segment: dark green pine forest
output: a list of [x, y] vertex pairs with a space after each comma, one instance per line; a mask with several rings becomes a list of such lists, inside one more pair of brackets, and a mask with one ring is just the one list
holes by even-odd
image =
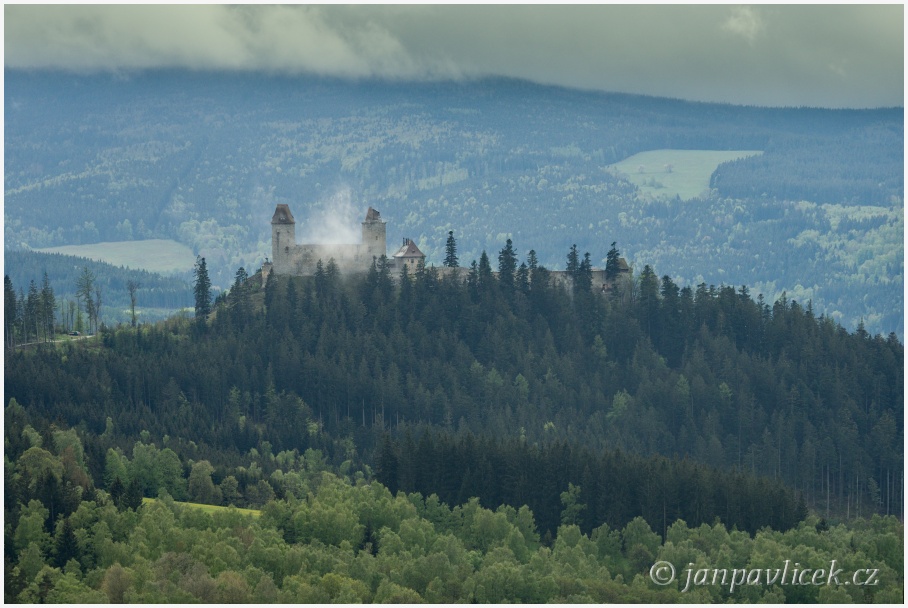
[[[569, 253], [566, 285], [537, 263], [534, 251], [519, 261], [509, 240], [494, 271], [488, 255], [463, 270], [424, 268], [394, 276], [383, 257], [365, 275], [343, 276], [329, 260], [312, 278], [268, 277], [239, 270], [232, 288], [208, 306], [209, 290], [196, 288], [196, 318], [178, 317], [151, 326], [106, 328], [95, 339], [5, 353], [5, 556], [7, 601], [102, 598], [125, 601], [380, 601], [678, 601], [680, 587], [660, 588], [638, 579], [659, 556], [686, 565], [718, 545], [690, 540], [694, 530], [733, 533], [736, 561], [759, 566], [756, 539], [767, 534], [798, 547], [823, 534], [851, 535], [851, 552], [900, 573], [901, 517], [903, 510], [903, 346], [896, 337], [853, 333], [786, 296], [771, 304], [742, 287], [703, 285], [682, 289], [647, 265], [637, 277], [621, 275], [603, 289], [590, 289], [589, 255], [579, 265], [576, 249]], [[833, 601], [898, 601], [903, 589], [896, 573], [883, 590], [825, 589], [700, 590], [699, 601]], [[206, 529], [221, 542], [245, 542], [251, 554], [217, 564], [186, 539]], [[260, 519], [245, 519], [236, 511], [212, 515], [179, 506], [174, 500], [262, 509]], [[567, 560], [559, 549], [585, 552], [592, 570], [539, 567], [542, 559]], [[398, 578], [405, 568], [379, 565], [391, 555], [431, 577], [422, 581]], [[209, 589], [190, 589], [178, 572], [191, 566], [209, 578]], [[448, 574], [406, 560], [439, 555], [446, 554]], [[135, 534], [154, 516], [165, 541]], [[322, 552], [286, 562], [294, 551]], [[372, 564], [371, 576], [358, 569], [360, 561]]]

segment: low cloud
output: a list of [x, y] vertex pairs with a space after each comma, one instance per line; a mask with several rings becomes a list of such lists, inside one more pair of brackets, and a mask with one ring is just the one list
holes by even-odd
[[752, 44], [764, 28], [764, 23], [759, 13], [752, 7], [734, 7], [731, 14], [722, 25], [722, 29], [742, 37]]
[[904, 81], [903, 7], [899, 5], [869, 6], [775, 6], [741, 7], [720, 5], [446, 6], [423, 5], [283, 6], [156, 5], [34, 6], [5, 6], [5, 61], [7, 67], [88, 70], [124, 70], [146, 68], [232, 69], [394, 79], [445, 79], [488, 76], [507, 76], [563, 86], [759, 105], [875, 106], [902, 105]]
[[351, 244], [360, 243], [362, 236], [362, 229], [361, 224], [365, 216], [364, 211], [354, 202], [352, 191], [349, 187], [340, 187], [329, 197], [315, 206], [305, 211], [301, 209], [295, 216], [297, 224], [297, 241], [301, 243], [336, 244]]

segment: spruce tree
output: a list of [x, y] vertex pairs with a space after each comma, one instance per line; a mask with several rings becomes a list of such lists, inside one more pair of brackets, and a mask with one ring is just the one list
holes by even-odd
[[25, 306], [26, 336], [34, 335], [36, 342], [39, 338], [39, 329], [41, 325], [41, 319], [42, 313], [40, 297], [35, 283], [32, 279], [29, 284], [29, 288]]
[[488, 256], [484, 250], [481, 254], [478, 269], [479, 288], [485, 290], [491, 285], [492, 279], [492, 272]]
[[584, 256], [583, 260], [580, 264], [574, 279], [574, 283], [575, 293], [584, 293], [589, 292], [592, 288], [592, 266], [589, 251]]
[[605, 275], [607, 281], [610, 281], [617, 277], [620, 271], [619, 260], [620, 254], [616, 247], [616, 242], [613, 242], [610, 249], [607, 254], [606, 262]]
[[45, 341], [54, 339], [54, 322], [55, 318], [56, 302], [53, 290], [50, 284], [46, 270], [43, 275], [42, 286], [40, 295], [41, 309], [41, 321], [45, 337]]
[[195, 316], [197, 321], [201, 323], [205, 322], [211, 311], [211, 284], [208, 273], [205, 258], [198, 256], [193, 272], [195, 279], [194, 296], [195, 294]]
[[235, 274], [235, 281], [228, 295], [228, 304], [230, 308], [232, 318], [235, 324], [240, 327], [244, 326], [251, 315], [251, 306], [248, 279], [248, 275], [244, 267], [240, 267]]
[[452, 231], [449, 231], [446, 246], [446, 253], [444, 261], [444, 266], [447, 267], [454, 268], [458, 267], [458, 258], [456, 254], [456, 242]]
[[63, 521], [62, 525], [56, 539], [54, 549], [54, 558], [53, 562], [56, 567], [63, 568], [70, 559], [77, 559], [79, 555], [79, 549], [77, 541], [70, 518], [66, 517]]
[[139, 282], [133, 279], [129, 279], [127, 282], [127, 288], [130, 300], [131, 318], [131, 323], [132, 327], [136, 327], [136, 313], [137, 291], [141, 285]]
[[89, 334], [92, 330], [92, 322], [96, 322], [96, 317], [95, 304], [93, 299], [95, 278], [91, 270], [87, 266], [83, 268], [82, 272], [77, 280], [76, 289], [76, 296], [79, 300], [84, 302], [85, 307], [85, 311], [89, 318]]
[[9, 275], [5, 275], [4, 284], [4, 295], [5, 299], [4, 316], [4, 325], [5, 343], [7, 347], [11, 349], [15, 344], [15, 329], [18, 312], [16, 293]]
[[514, 252], [511, 239], [507, 239], [505, 247], [500, 251], [498, 256], [499, 266], [499, 282], [502, 288], [506, 292], [512, 292], [514, 288], [514, 278], [516, 270], [516, 255]]
[[523, 293], [529, 293], [529, 270], [526, 264], [522, 262], [517, 271], [515, 277], [515, 284], [517, 289]]
[[571, 248], [567, 257], [567, 263], [566, 270], [572, 278], [576, 278], [580, 265], [580, 261], [576, 243]]

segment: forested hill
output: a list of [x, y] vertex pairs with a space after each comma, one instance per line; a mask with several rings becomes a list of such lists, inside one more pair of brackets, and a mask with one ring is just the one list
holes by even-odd
[[[236, 267], [257, 268], [270, 253], [270, 221], [276, 203], [289, 203], [298, 221], [298, 238], [323, 238], [328, 218], [355, 232], [367, 206], [379, 209], [388, 223], [389, 243], [411, 237], [430, 260], [440, 265], [447, 231], [456, 230], [462, 253], [472, 258], [510, 238], [532, 243], [550, 269], [562, 264], [560, 253], [575, 243], [601, 267], [607, 242], [624, 242], [628, 261], [638, 271], [648, 263], [680, 284], [747, 284], [773, 302], [785, 290], [854, 331], [862, 319], [869, 331], [902, 335], [903, 264], [904, 130], [902, 109], [838, 110], [745, 107], [566, 89], [503, 79], [435, 83], [385, 82], [168, 70], [82, 75], [35, 71], [5, 71], [4, 231], [6, 247], [33, 248], [153, 239], [174, 239], [207, 259], [214, 285], [228, 287]], [[721, 162], [688, 164], [684, 152], [729, 154]], [[630, 161], [640, 154], [654, 153], [659, 160]]]
[[130, 301], [127, 285], [130, 280], [139, 284], [136, 292], [137, 312], [141, 321], [157, 321], [170, 316], [179, 309], [192, 306], [191, 285], [183, 278], [169, 277], [139, 269], [129, 269], [85, 258], [55, 253], [46, 253], [23, 250], [5, 250], [4, 255], [4, 270], [15, 289], [27, 292], [31, 280], [40, 285], [45, 274], [56, 297], [61, 316], [66, 314], [68, 302], [76, 302], [77, 283], [80, 273], [87, 268], [96, 279], [97, 287], [101, 290], [103, 306], [100, 312], [100, 320], [108, 325], [129, 322]]
[[[746, 288], [702, 286], [682, 289], [645, 266], [637, 283], [624, 278], [603, 294], [584, 285], [586, 263], [574, 273], [576, 291], [553, 285], [549, 271], [530, 260], [520, 266], [506, 247], [495, 275], [486, 255], [459, 276], [421, 267], [394, 280], [383, 262], [362, 276], [340, 276], [331, 262], [310, 278], [271, 277], [266, 285], [240, 271], [230, 292], [218, 298], [210, 319], [177, 318], [136, 328], [106, 328], [94, 339], [7, 353], [5, 368], [5, 600], [25, 602], [158, 601], [527, 601], [902, 601], [902, 527], [895, 516], [903, 514], [903, 345], [896, 338], [846, 330], [793, 300], [753, 301]], [[698, 587], [685, 596], [682, 580], [658, 587], [645, 578], [655, 560], [668, 560], [681, 572], [693, 562], [761, 569], [781, 567], [790, 554], [802, 564], [878, 569], [879, 587], [762, 585]], [[261, 508], [258, 519], [211, 505]]]
[[373, 467], [381, 433], [411, 431], [416, 439], [427, 429], [547, 446], [560, 441], [598, 452], [617, 449], [642, 456], [661, 454], [769, 477], [803, 493], [810, 508], [836, 515], [902, 512], [903, 347], [896, 337], [851, 333], [795, 301], [755, 302], [744, 288], [705, 286], [681, 289], [646, 266], [637, 285], [625, 281], [608, 294], [552, 287], [547, 270], [532, 265], [495, 279], [486, 257], [462, 281], [423, 269], [397, 286], [385, 270], [346, 280], [329, 271], [310, 279], [274, 278], [262, 293], [255, 290], [259, 277], [238, 284], [220, 301], [210, 328], [169, 326], [106, 332], [103, 348], [9, 354], [5, 370], [6, 392], [39, 419], [77, 426], [94, 437], [113, 419], [116, 432], [92, 452], [98, 478], [105, 444], [128, 446], [143, 432], [193, 447], [190, 454], [228, 465], [253, 448], [279, 451], [319, 446], [339, 462], [354, 455]]

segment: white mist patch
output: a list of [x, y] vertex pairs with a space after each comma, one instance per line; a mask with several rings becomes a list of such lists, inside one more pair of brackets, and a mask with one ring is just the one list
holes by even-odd
[[343, 187], [336, 192], [327, 200], [314, 207], [309, 217], [301, 222], [299, 217], [297, 227], [303, 229], [297, 237], [299, 242], [318, 244], [352, 244], [359, 243], [362, 238], [362, 231], [361, 224], [365, 216], [366, 210], [360, 208], [354, 203], [351, 188]]

